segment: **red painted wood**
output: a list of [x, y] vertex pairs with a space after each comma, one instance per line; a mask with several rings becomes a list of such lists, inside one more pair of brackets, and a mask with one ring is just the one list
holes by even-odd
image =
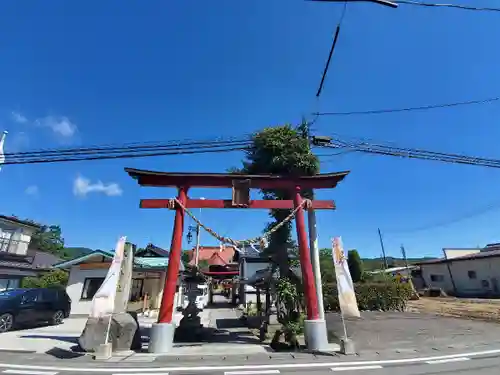
[[[174, 309], [174, 300], [179, 272], [181, 257], [184, 220], [184, 210], [179, 208], [176, 210], [169, 260], [165, 282], [164, 291], [160, 308], [158, 320], [159, 323], [171, 323]], [[184, 204], [187, 200], [187, 191], [183, 188], [179, 188], [178, 200]]]
[[194, 187], [221, 187], [232, 188], [234, 181], [251, 180], [250, 187], [256, 189], [276, 189], [278, 188], [289, 189], [299, 185], [302, 189], [310, 189], [333, 188], [348, 175], [349, 171], [324, 174], [320, 174], [313, 176], [304, 176], [295, 178], [276, 175], [242, 175], [228, 174], [206, 173], [169, 173], [125, 168], [125, 170], [130, 176], [138, 181], [139, 185], [145, 186], [168, 187], [177, 187], [181, 186]]
[[297, 188], [294, 195], [295, 206], [299, 208], [296, 214], [296, 226], [299, 249], [299, 253], [301, 269], [304, 286], [304, 290], [307, 312], [307, 316], [308, 320], [315, 320], [319, 319], [318, 303], [314, 278], [313, 273], [308, 240], [305, 224], [305, 219], [304, 210], [301, 205], [302, 203], [302, 198], [300, 194], [300, 188]]
[[[189, 199], [185, 207], [190, 209], [197, 208], [212, 208], [216, 209], [235, 208], [264, 209], [294, 209], [294, 204], [293, 200], [251, 200], [249, 207], [232, 207], [231, 200], [213, 199]], [[169, 208], [169, 199], [142, 199], [140, 202], [140, 208], [154, 209], [165, 208]], [[328, 200], [314, 200], [312, 203], [314, 209], [318, 210], [321, 209], [336, 209], [334, 201]]]

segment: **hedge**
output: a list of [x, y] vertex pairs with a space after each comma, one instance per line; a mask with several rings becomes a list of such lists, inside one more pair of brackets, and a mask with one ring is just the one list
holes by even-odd
[[[406, 307], [407, 301], [413, 296], [413, 290], [410, 284], [391, 282], [385, 283], [360, 283], [355, 285], [355, 290], [358, 306], [361, 311], [404, 311]], [[328, 284], [323, 286], [324, 304], [325, 311], [340, 311], [338, 296], [336, 284]]]

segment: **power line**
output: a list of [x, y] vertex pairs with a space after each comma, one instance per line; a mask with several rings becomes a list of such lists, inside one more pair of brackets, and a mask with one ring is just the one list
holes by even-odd
[[251, 143], [250, 137], [240, 137], [242, 138], [225, 140], [221, 139], [213, 141], [172, 141], [160, 143], [156, 142], [145, 142], [147, 143], [118, 147], [94, 147], [71, 149], [55, 149], [18, 153], [14, 153], [6, 154], [6, 160], [4, 164], [8, 165], [21, 164], [31, 164], [84, 161], [97, 160], [130, 158], [149, 157], [188, 154], [217, 153], [237, 151], [241, 151], [247, 149]]
[[332, 57], [337, 43], [340, 31], [341, 26], [346, 13], [347, 7], [347, 1], [344, 1], [344, 6], [338, 22], [336, 27], [334, 36], [329, 53], [323, 72], [319, 86], [316, 95], [317, 99], [320, 97], [329, 68]]
[[463, 215], [456, 217], [452, 219], [440, 221], [435, 223], [424, 226], [411, 229], [403, 230], [391, 230], [385, 232], [395, 234], [408, 234], [425, 231], [431, 230], [437, 228], [444, 227], [450, 225], [473, 218], [479, 216], [483, 215], [490, 211], [500, 209], [500, 200], [486, 206], [469, 212]]
[[486, 98], [488, 99], [473, 100], [457, 102], [418, 106], [412, 107], [395, 108], [385, 109], [368, 110], [360, 111], [336, 112], [317, 112], [311, 114], [317, 116], [338, 116], [361, 115], [369, 115], [391, 113], [428, 110], [455, 107], [471, 105], [484, 104], [499, 101], [500, 97]]
[[473, 165], [478, 166], [494, 168], [500, 168], [500, 159], [484, 158], [460, 154], [448, 153], [411, 148], [406, 148], [362, 141], [350, 141], [342, 139], [338, 137], [312, 137], [312, 142], [314, 146], [341, 149], [349, 149], [358, 152], [382, 155], [425, 160], [438, 161], [447, 163]]
[[393, 2], [397, 4], [401, 4], [415, 6], [430, 7], [453, 8], [462, 10], [475, 11], [487, 11], [500, 12], [500, 8], [486, 7], [480, 7], [464, 5], [456, 4], [450, 4], [430, 3], [417, 1], [407, 0], [394, 0]]

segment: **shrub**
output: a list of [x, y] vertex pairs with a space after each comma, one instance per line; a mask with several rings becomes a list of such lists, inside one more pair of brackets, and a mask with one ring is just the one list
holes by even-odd
[[37, 278], [35, 277], [27, 277], [22, 280], [21, 286], [24, 288], [40, 288], [59, 287], [63, 288], [66, 286], [68, 279], [68, 273], [63, 270], [56, 269], [48, 272]]
[[[378, 310], [387, 311], [404, 311], [408, 300], [412, 297], [413, 291], [410, 284], [391, 282], [385, 283], [361, 283], [355, 285], [355, 290], [358, 306], [360, 310], [378, 311]], [[325, 311], [340, 311], [336, 284], [328, 284], [323, 287]]]

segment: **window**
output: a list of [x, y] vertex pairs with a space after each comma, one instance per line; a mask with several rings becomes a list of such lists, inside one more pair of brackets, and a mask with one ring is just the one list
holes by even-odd
[[19, 288], [19, 285], [20, 279], [0, 279], [0, 291]]
[[444, 281], [444, 277], [443, 275], [439, 275], [431, 274], [430, 277], [431, 281], [434, 282], [440, 282]]
[[31, 303], [35, 302], [39, 300], [39, 293], [37, 290], [33, 290], [25, 293], [22, 297], [21, 303]]
[[481, 283], [483, 288], [489, 288], [489, 281], [487, 280], [482, 280]]
[[59, 292], [55, 289], [44, 289], [46, 290], [42, 290], [41, 296], [41, 300], [44, 302], [48, 302], [57, 301], [57, 292]]
[[84, 282], [84, 284], [81, 297], [82, 300], [91, 300], [94, 296], [102, 284], [104, 280], [104, 278], [86, 278]]
[[477, 277], [476, 271], [470, 270], [469, 269], [468, 274], [469, 279], [476, 279]]

